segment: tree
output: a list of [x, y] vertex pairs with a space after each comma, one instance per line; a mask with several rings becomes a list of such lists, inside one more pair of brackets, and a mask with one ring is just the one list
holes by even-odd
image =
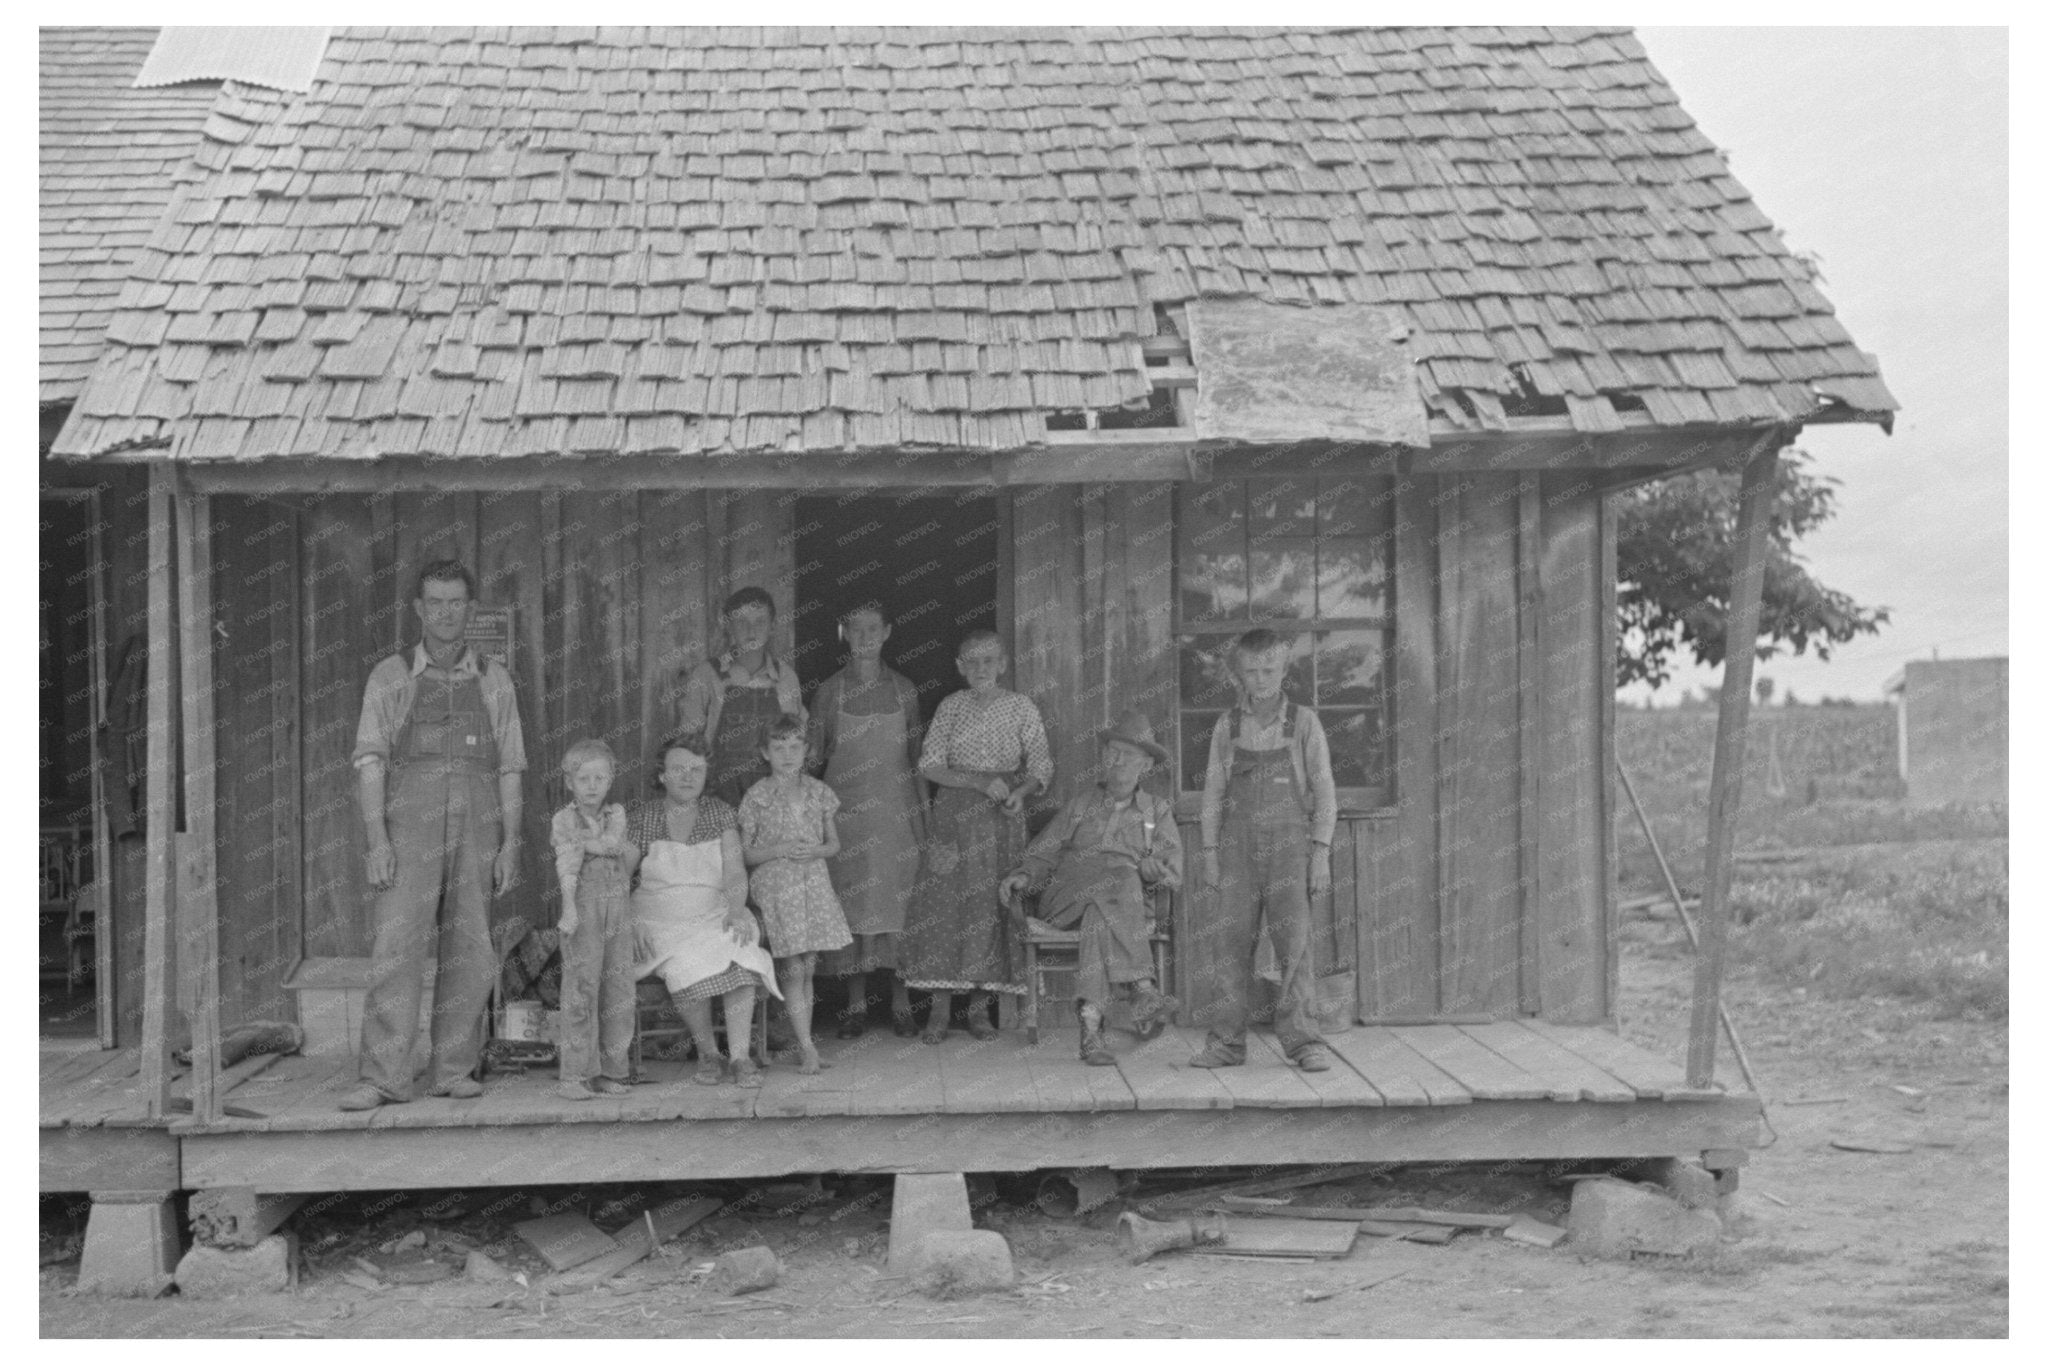
[[[1682, 643], [1701, 665], [1719, 665], [1726, 656], [1726, 615], [1731, 580], [1739, 480], [1735, 472], [1706, 471], [1674, 476], [1626, 491], [1617, 497], [1618, 636], [1617, 683], [1660, 685], [1669, 678], [1671, 660]], [[1864, 634], [1875, 634], [1889, 619], [1888, 607], [1866, 607], [1815, 579], [1792, 546], [1833, 515], [1835, 479], [1813, 475], [1807, 454], [1792, 447], [1779, 457], [1763, 592], [1758, 658], [1770, 658], [1782, 650], [1798, 656], [1811, 647], [1822, 661], [1833, 648]]]

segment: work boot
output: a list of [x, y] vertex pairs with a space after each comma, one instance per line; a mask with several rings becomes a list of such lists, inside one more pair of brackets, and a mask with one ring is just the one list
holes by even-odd
[[1150, 1040], [1163, 1033], [1171, 1016], [1177, 1009], [1179, 1003], [1175, 997], [1161, 992], [1150, 981], [1139, 983], [1134, 991], [1131, 1012], [1133, 1030], [1143, 1040]]
[[481, 1096], [484, 1089], [480, 1082], [464, 1074], [434, 1089], [431, 1094], [435, 1096], [457, 1099], [473, 1099]]
[[386, 1104], [398, 1102], [366, 1081], [351, 1088], [338, 1099], [336, 1107], [340, 1110], [355, 1112], [371, 1110]]
[[1085, 1064], [1093, 1066], [1111, 1066], [1115, 1064], [1114, 1058], [1106, 1046], [1101, 1010], [1083, 1002], [1077, 1002], [1076, 1010], [1080, 1025], [1079, 1058]]
[[1201, 1053], [1190, 1059], [1189, 1064], [1194, 1067], [1208, 1069], [1241, 1066], [1245, 1064], [1245, 1057], [1242, 1051], [1233, 1052], [1211, 1040]]
[[1329, 1050], [1323, 1043], [1306, 1043], [1291, 1059], [1296, 1066], [1307, 1072], [1319, 1072], [1331, 1070], [1333, 1063]]

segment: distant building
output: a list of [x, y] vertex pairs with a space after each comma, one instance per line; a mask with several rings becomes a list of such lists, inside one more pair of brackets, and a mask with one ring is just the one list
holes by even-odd
[[1959, 803], [2006, 803], [2008, 796], [2008, 659], [1994, 658], [1912, 661], [1884, 687], [1897, 702], [1899, 768], [1912, 806], [1931, 806]]

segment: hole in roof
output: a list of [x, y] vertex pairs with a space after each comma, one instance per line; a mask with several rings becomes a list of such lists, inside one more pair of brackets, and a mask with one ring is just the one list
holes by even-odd
[[1173, 390], [1155, 387], [1150, 391], [1148, 403], [1135, 406], [1104, 410], [1098, 414], [1097, 430], [1126, 430], [1179, 426], [1179, 418]]
[[1050, 431], [1066, 431], [1087, 430], [1086, 413], [1077, 411], [1048, 414], [1045, 419], [1045, 428]]
[[1632, 393], [1609, 392], [1604, 395], [1617, 413], [1626, 412], [1646, 412], [1647, 408], [1643, 398]]
[[1507, 367], [1516, 384], [1516, 392], [1503, 397], [1503, 411], [1509, 417], [1540, 417], [1566, 415], [1568, 408], [1562, 396], [1540, 394], [1526, 366], [1516, 362]]

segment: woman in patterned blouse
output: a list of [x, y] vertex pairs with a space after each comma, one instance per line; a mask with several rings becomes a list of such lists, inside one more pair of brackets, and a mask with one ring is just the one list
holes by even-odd
[[977, 1039], [991, 1038], [990, 991], [1021, 994], [1022, 949], [997, 897], [1001, 877], [1016, 865], [1026, 846], [1023, 811], [1028, 798], [1048, 789], [1053, 770], [1040, 713], [1030, 700], [997, 684], [1009, 661], [1002, 640], [992, 631], [978, 630], [963, 638], [955, 662], [968, 687], [943, 698], [925, 738], [918, 773], [939, 788], [927, 826], [927, 842], [904, 930], [903, 973], [907, 985], [933, 993], [922, 1041], [936, 1045], [946, 1038], [953, 991], [970, 990], [969, 1031]]

